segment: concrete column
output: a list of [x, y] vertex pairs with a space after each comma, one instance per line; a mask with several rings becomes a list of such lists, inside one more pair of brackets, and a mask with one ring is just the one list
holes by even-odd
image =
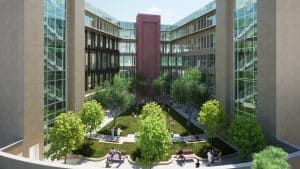
[[300, 146], [300, 131], [298, 126], [300, 123], [300, 106], [299, 102], [300, 98], [300, 78], [299, 74], [300, 70], [300, 56], [298, 48], [299, 48], [300, 30], [299, 31], [300, 22], [297, 18], [300, 14], [300, 1], [296, 0], [287, 1], [281, 0], [276, 1], [258, 1], [258, 40], [257, 44], [258, 54], [258, 73], [257, 77], [258, 81], [257, 110], [257, 116], [262, 127], [267, 140], [269, 144], [285, 144], [289, 145]]
[[300, 0], [291, 0], [287, 1], [281, 0], [277, 0], [276, 3], [276, 72], [276, 100], [277, 98], [276, 107], [276, 137], [300, 148], [300, 131], [299, 127], [300, 121], [300, 106], [299, 102], [300, 98], [300, 54], [299, 50], [300, 28], [300, 20], [298, 19], [300, 15]]
[[43, 68], [44, 64], [43, 23], [43, 1], [29, 0], [2, 0], [0, 3], [0, 20], [1, 24], [0, 29], [0, 102], [0, 146], [6, 146], [22, 139], [23, 141], [5, 151], [15, 154], [22, 153], [24, 157], [29, 157], [29, 148], [35, 145], [39, 145], [39, 154], [41, 159], [43, 156], [43, 140], [44, 94], [44, 77]]
[[223, 105], [225, 110], [228, 114], [230, 119], [233, 115], [234, 101], [233, 89], [234, 91], [234, 80], [233, 73], [234, 65], [233, 42], [233, 0], [216, 0], [216, 67], [216, 97]]
[[67, 110], [78, 112], [81, 111], [84, 100], [84, 86], [85, 78], [84, 71], [85, 73], [84, 64], [85, 64], [84, 57], [85, 56], [84, 49], [85, 44], [84, 25], [84, 11], [85, 7], [84, 0], [68, 0], [67, 3]]
[[257, 35], [258, 38], [257, 43], [257, 107], [257, 117], [263, 129], [266, 138], [269, 143], [274, 143], [275, 141], [276, 127], [275, 129], [276, 121], [276, 1], [257, 1], [257, 20], [258, 18]]

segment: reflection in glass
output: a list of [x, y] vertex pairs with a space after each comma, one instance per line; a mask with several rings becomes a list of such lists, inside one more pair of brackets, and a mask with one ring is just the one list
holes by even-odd
[[257, 54], [256, 49], [257, 33], [257, 15], [256, 11], [257, 5], [257, 0], [235, 0], [234, 17], [234, 43], [235, 77], [235, 109], [236, 113], [244, 113], [252, 115], [255, 115], [256, 111], [256, 99], [257, 93], [256, 89], [257, 81], [256, 77], [257, 71]]

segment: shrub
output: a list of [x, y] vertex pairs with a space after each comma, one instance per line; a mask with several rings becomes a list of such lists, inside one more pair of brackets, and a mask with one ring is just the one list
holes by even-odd
[[251, 168], [254, 169], [289, 169], [291, 168], [288, 162], [287, 161], [287, 154], [283, 149], [271, 146], [268, 147], [258, 153], [254, 154], [253, 159], [253, 164]]
[[253, 153], [256, 153], [262, 150], [265, 146], [265, 142], [263, 132], [260, 126], [257, 121], [256, 117], [244, 115], [236, 115], [233, 120], [228, 132], [228, 137], [229, 141], [238, 146], [239, 150], [238, 155], [240, 160], [243, 161], [250, 161]]

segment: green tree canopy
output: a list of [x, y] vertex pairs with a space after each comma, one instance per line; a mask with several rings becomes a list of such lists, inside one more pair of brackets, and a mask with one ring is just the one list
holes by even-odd
[[206, 128], [205, 132], [208, 138], [209, 137], [213, 137], [225, 130], [227, 120], [227, 116], [222, 106], [216, 99], [208, 101], [202, 105], [200, 113], [198, 119], [198, 121], [206, 126]]
[[152, 85], [155, 91], [157, 92], [162, 96], [164, 96], [170, 94], [171, 82], [171, 77], [170, 73], [166, 72], [161, 74], [152, 82]]
[[[141, 150], [142, 156], [140, 160], [142, 162], [147, 165], [151, 165], [156, 162], [158, 162], [168, 155], [169, 150], [172, 144], [172, 142], [170, 134], [168, 131], [167, 127], [166, 118], [162, 113], [159, 113], [161, 109], [161, 108], [152, 103], [150, 103], [150, 105], [146, 108], [144, 109], [149, 109], [149, 111], [143, 120], [141, 121], [138, 132], [138, 138], [137, 142]], [[150, 107], [152, 108], [154, 113], [150, 113]]]
[[[119, 111], [123, 111], [127, 110], [134, 101], [135, 99], [135, 95], [129, 92], [129, 89], [132, 81], [131, 78], [127, 78], [119, 74], [115, 75], [113, 79], [113, 83], [111, 85], [108, 81], [104, 82], [103, 86], [95, 92], [94, 99], [99, 103], [105, 107], [113, 112], [114, 117], [116, 116], [116, 112]], [[114, 119], [114, 124], [115, 122], [115, 117]]]
[[258, 153], [254, 154], [253, 159], [253, 164], [251, 168], [254, 169], [289, 169], [291, 168], [288, 162], [287, 161], [287, 154], [283, 149], [271, 146], [268, 146], [268, 147]]
[[100, 125], [104, 118], [104, 112], [101, 105], [95, 100], [91, 100], [93, 101], [87, 101], [87, 102], [83, 104], [83, 110], [80, 114], [80, 117], [83, 123], [86, 127], [87, 132], [89, 132], [89, 133], [93, 131]]
[[135, 92], [136, 93], [141, 96], [145, 96], [147, 94], [149, 85], [148, 84], [146, 80], [147, 80], [147, 75], [143, 73], [139, 72], [138, 71], [134, 77], [133, 75], [133, 82], [131, 86], [131, 90]]
[[152, 103], [149, 103], [144, 106], [143, 107], [141, 112], [142, 118], [143, 119], [144, 119], [149, 116], [155, 114], [157, 116], [164, 116], [162, 108], [157, 104], [154, 102], [150, 102]]
[[262, 129], [261, 128], [257, 121], [256, 117], [251, 116], [247, 115], [236, 115], [233, 120], [229, 129], [228, 134], [228, 140], [238, 146], [239, 150], [239, 154], [238, 155], [240, 160], [243, 161], [247, 161], [251, 160], [252, 154], [261, 151], [265, 146], [265, 141]]
[[55, 159], [59, 160], [61, 157], [65, 157], [65, 159], [64, 163], [66, 163], [66, 159], [67, 155], [72, 153], [72, 151], [76, 149], [83, 143], [85, 134], [85, 128], [80, 118], [72, 112], [66, 112], [68, 113], [63, 113], [56, 117], [55, 121], [54, 126], [49, 129], [49, 133], [50, 149], [45, 154], [47, 158], [51, 158], [51, 160], [55, 160]]
[[186, 124], [190, 125], [190, 122], [192, 113], [197, 106], [201, 105], [201, 101], [202, 103], [204, 101], [204, 97], [203, 97], [206, 90], [205, 86], [204, 85], [200, 83], [201, 77], [201, 73], [198, 68], [192, 68], [185, 71], [184, 75], [180, 78], [172, 82], [171, 87], [171, 95], [174, 100], [178, 103], [183, 104], [187, 107], [185, 112], [189, 113], [189, 117]]

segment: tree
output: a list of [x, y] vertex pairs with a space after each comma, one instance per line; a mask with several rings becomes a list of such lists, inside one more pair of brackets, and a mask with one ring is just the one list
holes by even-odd
[[156, 78], [152, 83], [152, 85], [155, 91], [160, 94], [160, 96], [164, 98], [166, 95], [170, 94], [171, 82], [171, 77], [170, 73], [166, 72], [161, 74], [160, 73], [159, 77]]
[[140, 96], [142, 96], [142, 97], [146, 95], [148, 91], [148, 88], [149, 86], [146, 80], [147, 80], [147, 75], [143, 73], [139, 72], [137, 72], [135, 76], [131, 79], [133, 79], [133, 82], [131, 86], [132, 91], [133, 91]]
[[199, 114], [198, 121], [206, 126], [206, 128], [205, 132], [208, 138], [211, 138], [216, 136], [216, 135], [221, 133], [225, 129], [226, 125], [227, 117], [222, 106], [221, 105], [216, 99], [208, 101], [202, 105], [201, 110]]
[[229, 141], [238, 146], [239, 150], [238, 156], [241, 161], [247, 161], [251, 160], [252, 154], [261, 151], [265, 146], [265, 142], [262, 129], [261, 128], [257, 121], [256, 117], [252, 116], [244, 115], [236, 115], [233, 120], [229, 129], [228, 133], [228, 137]]
[[72, 112], [66, 112], [68, 113], [63, 113], [56, 117], [55, 121], [54, 126], [49, 129], [49, 141], [51, 142], [49, 151], [46, 152], [46, 157], [49, 158], [50, 156], [51, 160], [53, 160], [57, 159], [58, 160], [62, 157], [64, 157], [64, 163], [66, 163], [66, 159], [67, 155], [72, 153], [72, 151], [76, 149], [83, 143], [85, 134], [85, 128], [80, 118]]
[[135, 99], [135, 95], [129, 92], [129, 89], [132, 82], [131, 78], [122, 77], [120, 74], [116, 74], [113, 79], [113, 83], [111, 85], [109, 81], [105, 81], [101, 88], [97, 90], [94, 96], [94, 99], [99, 103], [110, 110], [112, 112], [114, 119], [114, 125], [115, 127], [116, 117], [116, 113], [120, 111], [124, 111], [128, 109]]
[[90, 133], [93, 131], [100, 125], [104, 118], [104, 112], [101, 105], [95, 100], [91, 100], [93, 101], [87, 101], [87, 102], [83, 104], [83, 110], [80, 114], [80, 117], [83, 123], [86, 127], [87, 132]]
[[258, 153], [254, 154], [253, 159], [253, 164], [251, 168], [254, 169], [289, 169], [291, 168], [288, 162], [287, 161], [287, 154], [283, 149], [271, 146], [268, 147]]
[[151, 166], [153, 163], [158, 162], [168, 155], [169, 150], [172, 144], [171, 137], [168, 131], [167, 127], [166, 118], [164, 114], [162, 114], [162, 109], [158, 106], [153, 103], [150, 103], [149, 107], [144, 109], [143, 110], [147, 109], [151, 107], [153, 108], [153, 113], [150, 113], [144, 116], [145, 118], [141, 121], [138, 132], [138, 138], [137, 142], [140, 148], [141, 152], [141, 159], [140, 159], [144, 164], [149, 165]]
[[191, 119], [193, 111], [195, 110], [197, 106], [203, 102], [203, 94], [205, 93], [206, 89], [204, 85], [200, 83], [201, 77], [201, 73], [198, 68], [192, 68], [185, 71], [184, 75], [180, 78], [174, 81], [171, 85], [171, 95], [176, 102], [185, 105], [186, 109], [185, 110], [189, 115], [188, 119], [187, 120], [187, 124], [189, 127]]
[[144, 119], [149, 116], [153, 114], [155, 114], [157, 116], [163, 116], [162, 119], [164, 116], [163, 111], [161, 107], [157, 104], [154, 102], [150, 102], [152, 103], [149, 103], [144, 106], [143, 107], [141, 112], [142, 118], [143, 119]]

